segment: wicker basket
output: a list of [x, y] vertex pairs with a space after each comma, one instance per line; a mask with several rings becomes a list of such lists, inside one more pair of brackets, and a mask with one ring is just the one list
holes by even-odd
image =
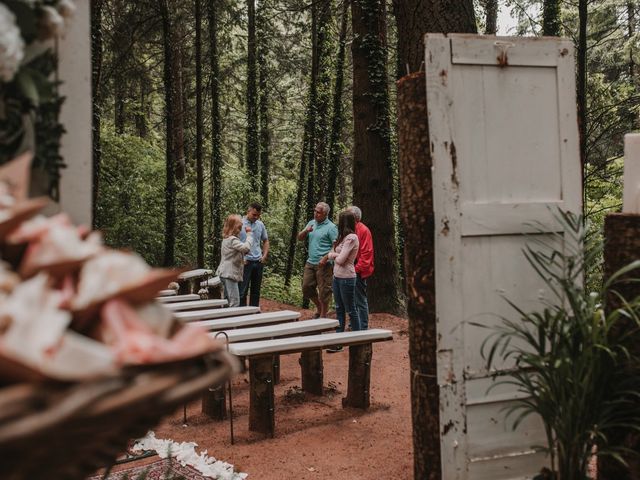
[[142, 436], [164, 416], [175, 411], [177, 407], [194, 398], [209, 387], [219, 385], [229, 378], [235, 368], [235, 361], [227, 352], [219, 351], [182, 361], [123, 369], [119, 375], [78, 384], [49, 383], [45, 384], [18, 384], [0, 390], [0, 480], [83, 479], [101, 467], [109, 465], [125, 450], [129, 441]]

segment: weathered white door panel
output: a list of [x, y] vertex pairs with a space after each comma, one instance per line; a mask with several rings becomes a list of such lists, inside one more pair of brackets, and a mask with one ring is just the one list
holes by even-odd
[[[546, 441], [540, 419], [530, 416], [514, 432], [511, 421], [505, 420], [505, 409], [524, 394], [504, 385], [488, 391], [493, 381], [479, 350], [489, 331], [473, 326], [473, 322], [491, 326], [500, 322], [499, 316], [514, 317], [505, 297], [527, 310], [537, 307], [544, 287], [521, 253], [529, 233], [542, 229], [550, 234], [559, 230], [552, 217], [554, 209], [581, 211], [581, 179], [578, 146], [572, 43], [557, 39], [494, 38], [471, 35], [426, 35], [427, 95], [430, 138], [434, 165], [434, 204], [436, 224], [436, 310], [439, 336], [438, 355], [438, 377], [441, 390], [441, 442], [443, 477], [448, 480], [529, 478], [548, 462], [533, 449]], [[510, 365], [497, 365], [498, 373], [514, 367]]]

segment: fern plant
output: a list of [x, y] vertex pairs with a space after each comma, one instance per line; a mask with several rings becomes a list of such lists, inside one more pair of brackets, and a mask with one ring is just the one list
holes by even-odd
[[538, 235], [533, 235], [524, 250], [527, 260], [544, 282], [549, 293], [538, 311], [528, 312], [508, 300], [519, 318], [506, 318], [482, 344], [482, 353], [490, 369], [498, 362], [515, 362], [516, 368], [493, 385], [510, 384], [526, 395], [507, 410], [507, 415], [515, 415], [514, 428], [528, 415], [538, 414], [544, 425], [547, 441], [546, 451], [550, 457], [552, 476], [560, 480], [584, 480], [587, 476], [589, 462], [594, 452], [598, 455], [611, 455], [623, 462], [624, 447], [610, 442], [610, 433], [621, 428], [640, 429], [640, 378], [637, 358], [633, 357], [628, 345], [637, 334], [639, 325], [640, 299], [621, 300], [622, 307], [608, 311], [606, 304], [607, 294], [622, 277], [640, 267], [640, 261], [633, 262], [604, 282], [601, 291], [589, 292], [583, 287], [585, 274], [601, 256], [602, 242], [589, 236], [582, 217], [560, 211], [554, 214], [560, 226], [556, 234], [545, 233], [541, 227]]

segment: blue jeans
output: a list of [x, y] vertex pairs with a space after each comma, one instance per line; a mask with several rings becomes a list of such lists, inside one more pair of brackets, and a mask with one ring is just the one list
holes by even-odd
[[353, 331], [360, 330], [360, 323], [355, 301], [356, 278], [339, 278], [333, 277], [333, 291], [336, 308], [336, 315], [339, 322], [339, 327], [335, 330], [342, 333], [345, 329], [345, 314], [349, 313], [351, 327]]
[[355, 290], [355, 301], [359, 319], [360, 323], [361, 330], [365, 330], [368, 329], [368, 310], [367, 287], [367, 280], [360, 277], [360, 275], [357, 275]]
[[263, 270], [264, 266], [259, 260], [250, 260], [244, 265], [243, 278], [239, 288], [240, 294], [240, 306], [246, 306], [247, 302], [247, 297], [250, 288], [249, 303], [252, 306], [259, 306], [261, 284], [263, 275]]
[[220, 277], [221, 282], [223, 286], [224, 290], [225, 297], [228, 301], [228, 307], [238, 307], [240, 302], [238, 282], [228, 278]]

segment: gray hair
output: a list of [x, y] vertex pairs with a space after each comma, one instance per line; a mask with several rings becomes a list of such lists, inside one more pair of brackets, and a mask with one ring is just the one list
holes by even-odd
[[316, 206], [318, 207], [318, 206], [322, 208], [327, 216], [330, 212], [330, 207], [327, 203], [323, 202], [318, 202]]
[[355, 217], [356, 221], [361, 221], [362, 217], [362, 212], [360, 208], [356, 206], [351, 206], [347, 208], [349, 209], [348, 210], [352, 212]]

